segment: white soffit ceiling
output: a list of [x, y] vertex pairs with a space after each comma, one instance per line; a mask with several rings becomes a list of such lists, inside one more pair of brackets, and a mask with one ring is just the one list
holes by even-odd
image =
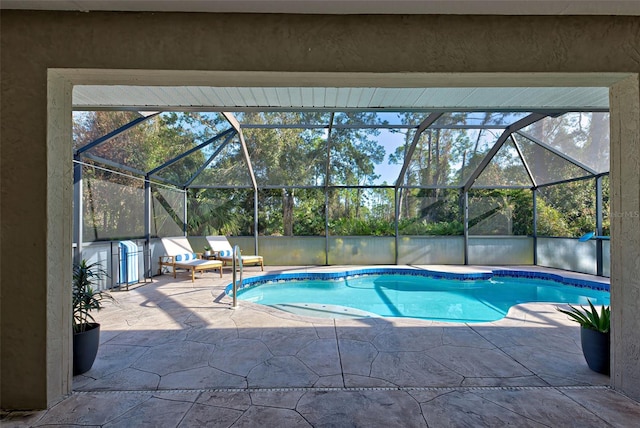
[[0, 9], [11, 9], [64, 10], [79, 11], [133, 11], [243, 13], [306, 13], [329, 14], [480, 14], [503, 15], [640, 15], [640, 0], [634, 0], [504, 0], [1, 0]]
[[156, 110], [199, 110], [220, 111], [224, 110], [331, 109], [375, 109], [394, 110], [477, 109], [481, 110], [492, 109], [525, 111], [534, 109], [583, 110], [587, 109], [609, 110], [608, 87], [552, 87], [466, 88], [390, 88], [368, 87], [221, 87], [195, 86], [135, 86], [113, 85], [78, 85], [73, 88], [73, 107], [77, 110], [110, 109], [136, 110], [142, 108]]

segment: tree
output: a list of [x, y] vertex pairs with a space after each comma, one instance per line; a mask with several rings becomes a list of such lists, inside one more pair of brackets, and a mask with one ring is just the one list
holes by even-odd
[[[145, 172], [153, 169], [211, 137], [221, 121], [218, 117], [199, 113], [164, 113], [125, 131], [112, 139], [89, 150], [89, 154]], [[86, 224], [93, 239], [115, 239], [123, 237], [143, 236], [143, 228], [142, 181], [129, 177], [129, 170], [123, 169], [124, 175], [115, 174], [99, 169], [86, 169], [87, 197], [85, 214]], [[74, 148], [80, 148], [141, 116], [136, 112], [118, 112], [98, 111], [78, 113], [74, 115]], [[204, 161], [205, 155], [210, 148], [205, 148], [158, 172], [158, 175], [179, 185], [191, 178]], [[181, 215], [176, 215], [172, 221], [180, 221]], [[171, 217], [171, 207], [167, 204], [168, 212]]]
[[[289, 236], [293, 235], [294, 229], [294, 214], [297, 186], [314, 186], [322, 183], [325, 174], [324, 167], [326, 160], [326, 140], [321, 137], [322, 131], [316, 129], [306, 130], [302, 132], [298, 129], [285, 127], [304, 121], [318, 120], [315, 115], [302, 113], [270, 112], [268, 113], [243, 113], [242, 120], [246, 123], [269, 125], [285, 125], [281, 128], [245, 129], [244, 135], [257, 181], [263, 185], [280, 186], [280, 199], [282, 228], [277, 231], [272, 229], [272, 233], [277, 233]], [[272, 202], [272, 192], [267, 199]], [[268, 201], [262, 198], [261, 202], [265, 203]]]
[[[142, 236], [144, 232], [143, 223], [143, 207], [140, 203], [143, 183], [128, 176], [113, 173], [105, 170], [85, 166], [83, 169], [84, 183], [83, 226], [85, 239], [100, 240]], [[118, 112], [96, 111], [76, 113], [73, 118], [73, 129], [74, 149], [78, 149], [113, 131], [139, 117], [137, 112]], [[89, 154], [125, 165], [136, 166], [144, 161], [140, 141], [144, 140], [147, 130], [145, 126], [139, 126], [119, 135], [104, 144], [98, 145], [88, 151]], [[93, 161], [82, 159], [89, 165]]]
[[[401, 186], [411, 187], [422, 186], [421, 190], [402, 189], [399, 201], [400, 208], [399, 220], [408, 219], [418, 223], [422, 222], [431, 223], [460, 221], [460, 191], [445, 188], [449, 186], [462, 186], [464, 179], [464, 167], [467, 160], [467, 154], [473, 144], [469, 132], [438, 127], [425, 130], [419, 137]], [[402, 163], [414, 138], [413, 130], [405, 133], [405, 144], [397, 149], [395, 154], [389, 158], [391, 163]], [[404, 120], [411, 123], [419, 123], [425, 115], [416, 113], [403, 113]], [[465, 114], [449, 114], [445, 120], [453, 125], [464, 121]], [[403, 222], [407, 230], [417, 230], [410, 222]], [[453, 163], [460, 163], [461, 167], [458, 171], [452, 168]]]
[[[307, 129], [301, 132], [300, 129], [285, 127], [298, 123], [314, 123], [327, 120], [326, 114], [272, 112], [268, 113], [244, 113], [241, 120], [245, 123], [272, 125], [285, 125], [281, 128], [244, 129], [244, 134], [252, 161], [256, 178], [261, 186], [279, 187], [280, 197], [279, 203], [274, 198], [274, 189], [260, 191], [261, 221], [261, 231], [291, 236], [295, 233], [308, 233], [296, 226], [297, 219], [296, 206], [314, 206], [317, 210], [313, 215], [313, 221], [306, 222], [313, 230], [325, 232], [317, 226], [324, 224], [324, 198], [311, 202], [306, 199], [313, 193], [301, 191], [300, 186], [324, 186], [327, 182], [327, 170], [331, 184], [358, 186], [371, 184], [375, 178], [375, 164], [384, 160], [384, 149], [372, 137], [380, 131], [374, 129], [334, 128], [329, 137], [324, 129]], [[330, 211], [341, 216], [357, 216], [361, 214], [363, 197], [361, 188], [355, 187], [347, 192], [346, 196], [339, 199], [330, 198]], [[370, 124], [376, 122], [376, 115], [371, 113], [336, 114], [334, 124], [358, 123]], [[281, 211], [277, 215], [271, 211], [277, 208]], [[276, 227], [274, 221], [280, 221], [281, 227]]]
[[471, 189], [469, 193], [469, 209], [470, 213], [469, 224], [470, 233], [476, 235], [531, 235], [533, 231], [533, 199], [531, 191], [527, 189]]
[[[538, 225], [538, 235], [578, 237], [588, 232], [595, 230], [595, 179], [588, 179], [545, 187], [539, 190]], [[547, 212], [541, 217], [541, 208]]]

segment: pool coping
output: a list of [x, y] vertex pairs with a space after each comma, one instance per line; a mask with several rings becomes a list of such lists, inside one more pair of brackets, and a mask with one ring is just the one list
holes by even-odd
[[[407, 267], [400, 268], [394, 267], [377, 267], [373, 268], [358, 268], [333, 272], [303, 272], [260, 275], [243, 279], [240, 289], [252, 287], [263, 284], [269, 284], [302, 280], [331, 280], [383, 274], [414, 276], [419, 276], [436, 279], [471, 280], [487, 280], [496, 277], [505, 277], [548, 280], [576, 287], [610, 292], [610, 284], [602, 282], [572, 277], [573, 272], [568, 272], [566, 276], [561, 274], [522, 269], [490, 268], [483, 272], [446, 272], [427, 269]], [[225, 287], [225, 294], [231, 297], [233, 284], [231, 283]]]

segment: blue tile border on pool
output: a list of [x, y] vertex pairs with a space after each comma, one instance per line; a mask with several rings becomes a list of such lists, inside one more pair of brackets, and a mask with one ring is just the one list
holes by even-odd
[[567, 277], [557, 274], [542, 272], [537, 272], [517, 270], [493, 270], [493, 276], [500, 277], [511, 277], [533, 279], [542, 279], [554, 281], [580, 288], [587, 288], [600, 291], [610, 291], [610, 285], [606, 283]]
[[[486, 280], [496, 277], [507, 277], [549, 280], [580, 288], [587, 288], [602, 291], [610, 291], [609, 284], [599, 282], [567, 277], [557, 274], [520, 270], [496, 269], [491, 272], [463, 273], [443, 272], [420, 269], [398, 268], [364, 268], [337, 272], [308, 272], [271, 274], [243, 279], [241, 289], [268, 283], [284, 282], [304, 280], [327, 280], [383, 274], [394, 275], [419, 276], [440, 279], [469, 280]], [[230, 295], [232, 291], [232, 283], [225, 288], [225, 294]]]

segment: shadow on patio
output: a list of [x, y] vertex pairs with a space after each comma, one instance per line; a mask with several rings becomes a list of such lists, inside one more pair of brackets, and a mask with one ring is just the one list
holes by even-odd
[[[503, 321], [479, 324], [449, 324], [402, 318], [327, 319], [301, 316], [242, 301], [236, 310], [230, 308], [230, 298], [219, 296], [230, 280], [207, 273], [192, 283], [186, 274], [175, 281], [170, 276], [154, 277], [154, 282], [125, 292], [114, 292], [119, 304], [107, 307], [98, 314], [103, 330], [98, 358], [90, 371], [74, 378], [74, 395], [47, 411], [31, 415], [33, 426], [76, 424], [136, 426], [145, 423], [173, 426], [494, 426], [501, 424], [563, 426], [632, 426], [640, 417], [640, 405], [608, 388], [609, 378], [588, 370], [579, 345], [579, 328], [548, 304], [528, 304], [514, 307]], [[261, 274], [248, 270], [247, 275]]]

